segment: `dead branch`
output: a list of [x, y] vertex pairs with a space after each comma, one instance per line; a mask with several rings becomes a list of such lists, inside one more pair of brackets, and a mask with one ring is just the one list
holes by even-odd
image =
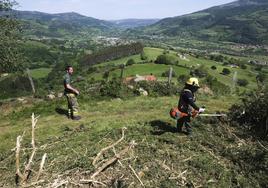
[[268, 149], [259, 141], [257, 141], [259, 145], [267, 151], [268, 151]]
[[144, 188], [145, 187], [143, 183], [135, 171], [130, 164], [129, 167], [132, 171], [141, 184]]
[[45, 180], [38, 180], [40, 181], [33, 182], [29, 184], [23, 185], [21, 186], [24, 188], [32, 187], [38, 184], [45, 182]]
[[113, 164], [119, 159], [126, 153], [136, 145], [136, 144], [133, 140], [126, 148], [121, 151], [116, 155], [112, 158], [106, 162], [100, 167], [97, 169], [93, 175], [91, 175], [91, 179], [94, 179], [99, 173], [103, 171], [108, 167]]
[[[24, 177], [20, 171], [20, 164], [19, 157], [21, 146], [20, 144], [22, 140], [22, 136], [18, 136], [17, 138], [16, 147], [16, 179], [18, 179], [18, 177], [22, 179], [24, 178]], [[18, 184], [18, 181], [15, 182]]]
[[92, 165], [93, 163], [93, 167], [94, 165], [96, 168], [96, 164], [99, 159], [102, 154], [103, 156], [103, 153], [111, 148], [115, 147], [115, 146], [121, 142], [124, 138], [124, 131], [126, 130], [125, 126], [123, 129], [122, 127], [122, 137], [117, 141], [111, 145], [107, 147], [102, 149], [97, 155], [93, 161]]
[[36, 124], [38, 120], [38, 116], [36, 119], [33, 112], [32, 114], [32, 143], [31, 141], [32, 147], [32, 153], [26, 166], [24, 172], [24, 177], [23, 181], [27, 181], [27, 179], [28, 179], [31, 172], [31, 164], [33, 163], [33, 159], [36, 151], [35, 142], [35, 130]]
[[[47, 154], [44, 154], [41, 161], [39, 171], [37, 174], [32, 168], [31, 170], [31, 165], [33, 164], [33, 160], [36, 152], [37, 150], [35, 143], [35, 130], [36, 126], [39, 116], [37, 117], [36, 118], [33, 112], [32, 114], [32, 127], [31, 134], [32, 138], [31, 142], [32, 148], [32, 152], [30, 157], [28, 161], [25, 166], [24, 172], [22, 173], [21, 174], [20, 167], [20, 159], [19, 161], [20, 156], [22, 136], [18, 136], [17, 138], [16, 147], [16, 184], [25, 187], [29, 187], [34, 186], [37, 184], [44, 182], [44, 180], [38, 180], [43, 170], [44, 165]], [[35, 180], [37, 181], [30, 183], [26, 183], [30, 176], [33, 171], [37, 175]], [[21, 180], [21, 184], [19, 184], [20, 178]], [[24, 131], [23, 135], [25, 133]]]
[[43, 170], [43, 165], [44, 167], [45, 160], [47, 156], [47, 154], [45, 153], [42, 158], [42, 160], [40, 164], [40, 166], [36, 179], [37, 182]]
[[57, 179], [52, 183], [51, 187], [53, 188], [57, 188], [62, 186], [63, 185], [69, 184], [68, 183], [68, 181], [66, 180], [61, 180]]
[[228, 134], [234, 137], [234, 138], [238, 140], [238, 142], [242, 143], [242, 144], [246, 145], [245, 141], [241, 139], [235, 134], [226, 126], [222, 125], [221, 127], [223, 127], [227, 133], [230, 133]]
[[92, 180], [88, 180], [82, 179], [82, 181], [81, 179], [79, 183], [82, 184], [87, 184], [92, 183], [101, 184], [101, 185], [105, 186], [107, 185], [103, 183], [98, 181]]

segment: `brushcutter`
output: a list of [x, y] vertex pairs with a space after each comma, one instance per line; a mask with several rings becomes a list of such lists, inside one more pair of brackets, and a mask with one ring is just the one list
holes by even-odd
[[193, 110], [191, 113], [191, 114], [186, 113], [182, 112], [176, 107], [175, 107], [170, 110], [170, 114], [171, 118], [176, 119], [178, 119], [191, 115], [192, 118], [194, 118], [198, 116], [209, 117], [225, 117], [228, 115], [224, 114], [216, 114], [218, 113], [211, 114], [207, 114], [199, 113], [197, 110]]

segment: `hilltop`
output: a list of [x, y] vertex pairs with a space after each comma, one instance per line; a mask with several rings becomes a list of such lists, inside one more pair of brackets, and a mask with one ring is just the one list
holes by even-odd
[[22, 26], [24, 31], [25, 31], [24, 35], [29, 36], [45, 37], [64, 38], [73, 38], [74, 36], [78, 37], [80, 35], [84, 36], [93, 36], [107, 33], [108, 32], [113, 32], [115, 29], [115, 25], [107, 21], [97, 19], [90, 17], [84, 16], [74, 12], [54, 14], [50, 14], [36, 11], [21, 11], [14, 10], [7, 12], [3, 12], [0, 14], [4, 15], [6, 14], [17, 19], [22, 21]]
[[267, 33], [268, 27], [267, 23], [268, 13], [268, 3], [264, 0], [240, 0], [228, 4], [214, 7], [186, 15], [163, 19], [153, 25], [137, 30], [148, 35], [158, 35], [174, 37], [180, 37], [189, 39], [195, 39], [203, 41], [225, 41], [249, 44], [268, 44], [268, 37]]

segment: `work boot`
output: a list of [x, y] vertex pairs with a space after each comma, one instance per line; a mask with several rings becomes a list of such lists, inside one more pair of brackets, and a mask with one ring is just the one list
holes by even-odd
[[80, 120], [81, 118], [81, 116], [73, 116], [72, 120]]
[[189, 136], [191, 136], [192, 132], [192, 128], [189, 123], [187, 123], [185, 124], [186, 130], [186, 134]]
[[182, 126], [177, 126], [177, 132], [179, 133], [184, 132], [182, 130]]

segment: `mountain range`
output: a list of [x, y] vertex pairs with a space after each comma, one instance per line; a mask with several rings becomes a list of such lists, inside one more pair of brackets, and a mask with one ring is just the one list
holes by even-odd
[[268, 0], [240, 0], [228, 4], [217, 6], [190, 14], [169, 18], [163, 19], [152, 25], [138, 30], [138, 31], [148, 35], [163, 35], [173, 37], [193, 38], [201, 40], [218, 41], [228, 41], [240, 43], [263, 44], [268, 44]]
[[[238, 0], [231, 3], [213, 7], [200, 11], [185, 15], [157, 20], [159, 19], [132, 19], [105, 21], [81, 15], [75, 12], [56, 14], [50, 14], [33, 11], [20, 11], [14, 10], [10, 14], [21, 20], [27, 35], [31, 35], [39, 37], [45, 36], [48, 37], [72, 37], [75, 35], [86, 37], [106, 34], [111, 35], [121, 35], [128, 36], [129, 34], [134, 35], [138, 38], [141, 35], [175, 37], [175, 38], [194, 39], [204, 41], [224, 41], [249, 44], [268, 44], [268, 0]], [[0, 12], [0, 16], [6, 13]]]

